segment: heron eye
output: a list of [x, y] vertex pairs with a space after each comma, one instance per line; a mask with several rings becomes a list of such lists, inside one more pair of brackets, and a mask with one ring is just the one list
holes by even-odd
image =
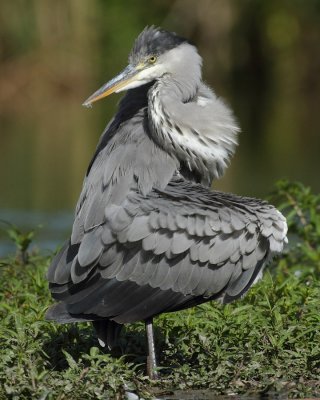
[[149, 56], [148, 62], [151, 64], [155, 63], [157, 59], [157, 57], [155, 56], [151, 56], [150, 58]]

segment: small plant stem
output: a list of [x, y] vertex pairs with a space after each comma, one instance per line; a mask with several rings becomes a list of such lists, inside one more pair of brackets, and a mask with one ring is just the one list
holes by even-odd
[[307, 225], [307, 221], [301, 209], [298, 205], [296, 201], [294, 199], [290, 194], [286, 193], [286, 196], [289, 202], [295, 210], [299, 218], [301, 223], [304, 227]]

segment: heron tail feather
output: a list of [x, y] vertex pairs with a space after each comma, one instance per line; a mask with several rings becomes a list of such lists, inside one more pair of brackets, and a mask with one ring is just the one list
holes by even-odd
[[103, 347], [107, 346], [109, 350], [110, 350], [115, 347], [122, 327], [122, 325], [115, 322], [116, 321], [108, 320], [96, 320], [98, 321], [93, 321], [92, 323], [96, 331], [97, 336], [99, 341], [99, 344]]

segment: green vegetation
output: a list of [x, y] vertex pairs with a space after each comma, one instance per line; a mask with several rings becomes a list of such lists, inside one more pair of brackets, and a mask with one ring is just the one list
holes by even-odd
[[[111, 356], [100, 348], [89, 324], [63, 326], [44, 321], [44, 314], [51, 301], [44, 275], [50, 260], [38, 254], [28, 254], [28, 262], [25, 266], [19, 257], [1, 260], [0, 302], [0, 398], [25, 399], [84, 399], [121, 398], [128, 389], [146, 398], [176, 390], [202, 389], [214, 394], [248, 393], [276, 391], [289, 393], [291, 397], [315, 396], [320, 394], [320, 316], [319, 309], [320, 287], [320, 196], [314, 195], [302, 185], [280, 182], [272, 201], [277, 200], [288, 217], [292, 246], [284, 256], [275, 260], [261, 282], [251, 289], [245, 298], [227, 306], [212, 303], [178, 313], [163, 315], [156, 319], [156, 334], [162, 378], [160, 382], [150, 382], [145, 375], [145, 356], [146, 352], [143, 323], [128, 326], [121, 336], [119, 346]], [[22, 240], [17, 236], [17, 246]]]
[[18, 227], [12, 224], [5, 221], [1, 221], [5, 226], [9, 226], [6, 230], [8, 237], [15, 243], [16, 249], [16, 261], [20, 261], [22, 264], [26, 265], [29, 260], [29, 254], [28, 250], [31, 243], [34, 237], [35, 231], [33, 230], [25, 233], [21, 231]]

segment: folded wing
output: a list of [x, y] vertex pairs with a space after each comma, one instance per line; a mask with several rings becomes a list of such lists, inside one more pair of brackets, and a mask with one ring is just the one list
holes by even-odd
[[[70, 317], [91, 319], [108, 318], [120, 323], [142, 320], [162, 312], [177, 310], [212, 299], [221, 298], [225, 303], [238, 298], [250, 287], [272, 255], [281, 251], [286, 240], [287, 227], [284, 217], [274, 207], [263, 201], [210, 191], [203, 187], [176, 178], [163, 190], [154, 190], [146, 198], [134, 190], [121, 205], [109, 205], [103, 210], [104, 216], [103, 222], [97, 225], [88, 223], [79, 243], [66, 244], [51, 265], [48, 275], [51, 290], [55, 299], [63, 302]], [[58, 315], [52, 312], [52, 319], [58, 319]]]

